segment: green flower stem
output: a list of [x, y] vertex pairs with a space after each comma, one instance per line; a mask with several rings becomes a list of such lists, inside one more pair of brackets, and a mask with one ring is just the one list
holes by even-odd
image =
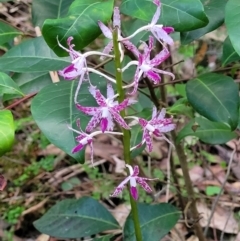
[[[115, 58], [116, 82], [117, 87], [118, 99], [119, 103], [123, 101], [125, 97], [125, 93], [124, 93], [122, 77], [121, 66], [121, 59], [120, 52], [118, 44], [118, 29], [116, 28], [113, 32], [113, 45]], [[142, 241], [142, 236], [141, 231], [138, 214], [137, 204], [130, 194], [130, 190], [129, 189], [131, 208], [132, 217], [134, 224], [136, 240], [138, 241]], [[125, 163], [131, 165], [130, 146], [130, 131], [128, 130], [122, 129], [123, 133], [123, 138], [124, 156]], [[124, 110], [120, 112], [120, 113], [123, 118], [126, 116], [125, 110]]]

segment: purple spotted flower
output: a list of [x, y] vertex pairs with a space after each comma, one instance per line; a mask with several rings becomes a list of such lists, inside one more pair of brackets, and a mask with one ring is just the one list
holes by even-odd
[[124, 109], [128, 106], [136, 102], [130, 99], [126, 99], [122, 102], [119, 105], [118, 101], [114, 101], [115, 95], [111, 84], [109, 82], [107, 85], [107, 98], [105, 98], [97, 88], [93, 86], [90, 86], [89, 89], [90, 93], [92, 94], [96, 101], [99, 106], [100, 107], [85, 107], [77, 103], [76, 106], [79, 110], [88, 115], [93, 116], [87, 126], [86, 129], [87, 132], [90, 132], [100, 123], [101, 128], [102, 132], [108, 131], [112, 131], [114, 126], [113, 119], [120, 124], [123, 128], [127, 129], [131, 129], [120, 115], [120, 111]]
[[143, 74], [143, 77], [147, 77], [151, 80], [152, 80], [154, 84], [158, 84], [161, 80], [161, 78], [160, 74], [163, 74], [170, 75], [174, 80], [175, 76], [170, 72], [158, 69], [158, 66], [170, 56], [170, 55], [169, 51], [165, 48], [152, 59], [150, 59], [150, 54], [153, 48], [153, 44], [154, 40], [152, 36], [150, 36], [149, 39], [149, 45], [147, 45], [144, 41], [144, 47], [143, 54], [139, 54], [139, 60], [137, 61], [132, 61], [127, 64], [122, 70], [123, 72], [131, 65], [138, 65], [137, 69], [135, 74], [133, 83], [127, 87], [134, 86], [134, 88], [131, 94], [135, 94], [137, 90], [138, 86], [138, 82]]
[[168, 35], [174, 31], [174, 28], [170, 27], [163, 27], [163, 25], [157, 23], [159, 19], [161, 11], [161, 2], [158, 0], [153, 0], [153, 2], [157, 7], [156, 11], [152, 19], [151, 23], [138, 29], [131, 35], [127, 37], [122, 39], [122, 41], [128, 40], [132, 38], [139, 33], [145, 30], [150, 31], [159, 42], [162, 43], [164, 42], [170, 45], [173, 45], [173, 39]]
[[[79, 129], [80, 130], [73, 129], [72, 127], [68, 126], [69, 129], [78, 134], [79, 135], [75, 138], [78, 143], [72, 150], [72, 153], [76, 153], [80, 151], [86, 147], [86, 145], [89, 145], [91, 150], [91, 161], [93, 165], [93, 153], [94, 155], [93, 148], [93, 137], [102, 133], [101, 131], [97, 131], [90, 133], [92, 134], [88, 134], [84, 132], [83, 132], [80, 126], [80, 120], [77, 120], [77, 125]], [[109, 134], [119, 135], [123, 135], [122, 133], [118, 132], [105, 132]]]
[[147, 149], [150, 153], [153, 150], [152, 135], [165, 139], [167, 142], [171, 144], [171, 142], [165, 137], [163, 133], [165, 133], [175, 129], [176, 126], [173, 122], [172, 118], [165, 118], [166, 110], [164, 109], [163, 108], [159, 114], [157, 114], [157, 110], [155, 106], [153, 109], [152, 117], [149, 121], [142, 118], [138, 118], [138, 121], [140, 125], [141, 125], [143, 129], [143, 133], [142, 142], [135, 147], [131, 148], [133, 149], [137, 147], [139, 147], [145, 143], [146, 143]]
[[[135, 45], [134, 45], [128, 40], [122, 40], [123, 38], [121, 35], [121, 29], [120, 31], [121, 25], [120, 16], [120, 12], [118, 7], [116, 7], [114, 8], [113, 21], [113, 29], [118, 28], [118, 39], [119, 43], [121, 42], [126, 48], [136, 54], [138, 53], [138, 51]], [[102, 32], [106, 38], [110, 39], [110, 41], [105, 48], [104, 47], [103, 53], [108, 54], [110, 53], [113, 47], [113, 30], [109, 28], [100, 21], [98, 21], [98, 24]], [[121, 52], [121, 46], [119, 46]], [[104, 57], [103, 55], [102, 60]]]
[[139, 167], [135, 165], [133, 169], [131, 165], [126, 164], [126, 167], [128, 167], [130, 175], [123, 180], [117, 187], [114, 191], [112, 195], [109, 196], [114, 197], [115, 197], [119, 195], [123, 190], [127, 183], [130, 182], [130, 192], [133, 198], [137, 201], [138, 197], [137, 182], [146, 192], [152, 192], [152, 190], [146, 181], [149, 180], [158, 180], [157, 178], [153, 179], [141, 177], [137, 176], [139, 175]]

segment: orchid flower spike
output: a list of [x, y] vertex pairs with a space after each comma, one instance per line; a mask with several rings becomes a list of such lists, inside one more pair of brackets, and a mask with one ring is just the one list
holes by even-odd
[[102, 132], [108, 131], [112, 131], [114, 126], [113, 119], [120, 124], [123, 128], [127, 129], [131, 129], [130, 128], [121, 116], [120, 111], [124, 109], [128, 106], [134, 103], [135, 103], [135, 101], [127, 98], [122, 102], [119, 105], [118, 101], [113, 101], [116, 96], [115, 94], [114, 96], [114, 91], [111, 84], [109, 82], [107, 85], [107, 98], [105, 98], [97, 88], [93, 86], [90, 86], [89, 89], [90, 92], [95, 99], [99, 107], [85, 107], [77, 103], [76, 106], [79, 110], [88, 115], [93, 116], [87, 126], [86, 129], [87, 132], [90, 132], [100, 123], [101, 128]]
[[147, 192], [149, 193], [153, 191], [152, 190], [145, 180], [158, 180], [158, 178], [153, 179], [141, 177], [137, 176], [139, 175], [139, 167], [135, 165], [133, 169], [131, 165], [126, 164], [126, 166], [129, 170], [129, 176], [124, 179], [117, 187], [114, 191], [112, 195], [109, 196], [114, 197], [115, 197], [119, 195], [123, 190], [127, 183], [130, 182], [130, 192], [133, 198], [137, 201], [138, 197], [137, 183]]
[[139, 33], [145, 30], [150, 31], [151, 31], [154, 36], [160, 43], [164, 42], [170, 45], [173, 45], [173, 39], [168, 35], [174, 31], [174, 28], [170, 27], [163, 27], [163, 25], [157, 23], [159, 19], [161, 11], [161, 4], [160, 0], [153, 0], [153, 2], [157, 7], [156, 11], [152, 19], [151, 23], [138, 29], [131, 35], [125, 38], [123, 38], [123, 40], [127, 40], [132, 38]]
[[[116, 7], [114, 8], [113, 19], [113, 29], [117, 28], [118, 30], [118, 39], [119, 43], [121, 42], [125, 47], [136, 55], [137, 55], [138, 51], [136, 46], [132, 44], [129, 40], [122, 40], [123, 38], [121, 35], [121, 29], [120, 31], [121, 25], [120, 16], [120, 12], [118, 7]], [[110, 39], [110, 41], [104, 49], [103, 52], [105, 54], [109, 54], [113, 48], [113, 30], [109, 28], [100, 21], [98, 21], [98, 24], [102, 32], [106, 38]], [[119, 44], [121, 55], [121, 60], [123, 57], [123, 52], [120, 44]], [[104, 60], [104, 56], [100, 58]]]
[[[77, 120], [77, 125], [79, 129], [79, 131], [75, 129], [71, 128], [73, 127], [68, 126], [69, 129], [78, 134], [79, 135], [75, 138], [78, 143], [72, 150], [72, 153], [75, 153], [81, 151], [86, 145], [90, 145], [91, 153], [91, 161], [93, 165], [93, 137], [102, 133], [101, 131], [96, 131], [90, 134], [83, 132], [80, 126], [80, 120]], [[109, 134], [119, 135], [123, 135], [122, 133], [118, 132], [105, 132]]]
[[138, 118], [139, 123], [142, 127], [143, 129], [143, 133], [142, 142], [136, 146], [130, 149], [132, 150], [143, 145], [145, 142], [146, 144], [147, 149], [150, 153], [153, 150], [152, 135], [165, 139], [169, 144], [174, 145], [162, 134], [173, 130], [176, 126], [173, 122], [172, 118], [165, 118], [166, 110], [162, 109], [160, 113], [158, 115], [156, 107], [153, 107], [153, 111], [151, 120], [149, 121], [146, 120], [142, 118]]
[[[149, 38], [149, 45], [147, 45], [144, 41], [144, 47], [143, 54], [139, 54], [139, 61], [133, 61], [134, 63], [132, 64], [138, 63], [138, 66], [134, 77], [134, 81], [133, 83], [129, 85], [124, 87], [124, 88], [134, 86], [134, 88], [131, 94], [131, 95], [136, 93], [138, 86], [139, 81], [142, 75], [144, 76], [142, 77], [147, 77], [151, 80], [152, 80], [154, 84], [158, 84], [161, 80], [161, 78], [159, 74], [163, 74], [170, 75], [174, 80], [175, 76], [170, 72], [158, 69], [157, 66], [167, 59], [170, 55], [169, 51], [165, 48], [159, 53], [151, 60], [150, 58], [150, 54], [153, 48], [154, 39], [151, 35]], [[126, 67], [122, 70], [123, 72], [126, 68]], [[131, 62], [130, 62], [127, 67], [129, 66]]]

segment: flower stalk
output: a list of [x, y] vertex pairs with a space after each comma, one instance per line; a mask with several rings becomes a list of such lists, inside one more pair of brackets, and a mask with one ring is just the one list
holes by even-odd
[[[121, 64], [121, 54], [119, 48], [118, 38], [118, 34], [119, 30], [116, 26], [113, 32], [113, 46], [115, 58], [114, 60], [116, 73], [115, 78], [116, 76], [116, 82], [118, 97], [118, 101], [121, 102], [125, 99], [125, 95], [123, 87]], [[138, 213], [137, 204], [133, 198], [130, 193], [130, 187], [129, 189], [130, 201], [131, 205], [131, 209], [132, 217], [134, 224], [136, 240], [138, 241], [142, 241], [142, 237], [139, 219]], [[122, 128], [123, 134], [124, 159], [126, 163], [126, 164], [131, 165], [130, 146], [130, 131]], [[121, 110], [120, 113], [123, 119], [126, 115], [125, 110]]]

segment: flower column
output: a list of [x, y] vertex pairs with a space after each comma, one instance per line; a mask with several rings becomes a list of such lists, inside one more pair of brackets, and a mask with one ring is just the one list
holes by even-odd
[[[125, 94], [123, 88], [122, 82], [121, 61], [121, 54], [119, 49], [118, 36], [119, 26], [116, 26], [113, 32], [113, 47], [114, 51], [115, 59], [116, 81], [118, 97], [118, 101], [121, 103], [125, 98]], [[131, 207], [131, 211], [132, 217], [134, 224], [136, 240], [138, 241], [142, 241], [142, 237], [139, 219], [137, 207], [137, 204], [130, 193], [130, 188], [129, 191]], [[126, 163], [126, 164], [131, 165], [130, 146], [130, 131], [123, 128], [122, 127], [123, 135], [124, 159]], [[125, 110], [122, 110], [120, 113], [123, 119], [126, 115]]]

